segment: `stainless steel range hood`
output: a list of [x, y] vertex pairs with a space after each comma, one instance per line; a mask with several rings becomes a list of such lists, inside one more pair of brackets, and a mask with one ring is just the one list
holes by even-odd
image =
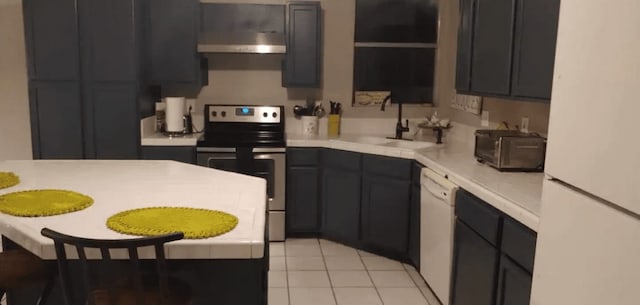
[[197, 49], [199, 53], [245, 53], [268, 54], [282, 54], [286, 53], [285, 38], [283, 34], [271, 33], [230, 32], [202, 32], [199, 37], [199, 41]]

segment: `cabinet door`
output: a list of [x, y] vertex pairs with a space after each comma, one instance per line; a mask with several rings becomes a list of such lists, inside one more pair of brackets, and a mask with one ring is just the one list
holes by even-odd
[[455, 226], [454, 249], [454, 255], [452, 275], [452, 288], [451, 305], [493, 305], [495, 300], [494, 295], [494, 289], [497, 281], [496, 274], [498, 263], [499, 251], [488, 242], [458, 219]]
[[116, 84], [86, 84], [85, 113], [86, 120], [85, 128], [87, 148], [87, 156], [91, 158], [104, 159], [138, 159], [139, 153], [139, 124], [136, 85], [132, 83]]
[[551, 92], [555, 55], [555, 51], [559, 13], [560, 0], [540, 0], [532, 1], [518, 0], [515, 29], [514, 61], [512, 84], [512, 96], [538, 98], [550, 100]]
[[80, 159], [84, 158], [82, 118], [83, 113], [80, 95], [80, 85], [76, 82], [38, 82], [32, 81], [29, 86], [29, 91], [31, 118], [33, 151], [34, 159]]
[[323, 232], [329, 237], [348, 244], [357, 245], [359, 238], [360, 208], [360, 196], [361, 176], [359, 172], [343, 170], [331, 168], [324, 168], [323, 173], [322, 188]]
[[514, 19], [515, 0], [476, 0], [476, 10], [474, 26], [474, 34], [472, 46], [471, 90], [475, 92], [503, 95], [509, 95], [510, 90]]
[[136, 38], [134, 8], [134, 1], [128, 0], [86, 0], [78, 2], [80, 14], [82, 49], [82, 63], [85, 80], [100, 81], [135, 81], [137, 77], [137, 59]]
[[62, 0], [58, 1], [44, 0], [23, 0], [25, 36], [28, 70], [29, 78], [33, 80], [79, 80], [79, 57], [77, 9], [75, 0]]
[[470, 89], [471, 73], [471, 67], [473, 32], [473, 24], [475, 9], [475, 0], [460, 0], [460, 20], [458, 30], [458, 43], [456, 69], [456, 89], [462, 91], [467, 91]]
[[196, 164], [196, 152], [195, 147], [191, 146], [179, 147], [181, 146], [142, 146], [141, 153], [142, 159], [147, 160], [170, 160], [192, 164]]
[[284, 62], [283, 79], [283, 87], [319, 87], [321, 82], [320, 76], [321, 64], [321, 33], [320, 35], [321, 10], [319, 2], [313, 2], [295, 3], [288, 4], [287, 45], [287, 54]]
[[531, 292], [532, 276], [521, 267], [514, 263], [510, 258], [503, 254], [500, 260], [499, 275], [499, 282], [497, 292], [497, 305], [529, 305]]
[[408, 240], [410, 193], [410, 182], [405, 180], [400, 180], [366, 175], [363, 177], [362, 198], [362, 240], [367, 246], [387, 252], [392, 255], [405, 257], [408, 249]]
[[150, 58], [150, 79], [155, 84], [195, 84], [200, 85], [204, 84], [202, 76], [207, 74], [201, 72], [201, 57], [197, 52], [199, 21], [199, 2], [195, 0], [152, 0], [149, 5], [149, 19], [148, 34]]
[[287, 174], [287, 178], [286, 227], [287, 234], [304, 233], [319, 233], [320, 229], [319, 190], [319, 169], [316, 167], [289, 167]]
[[420, 241], [421, 237], [420, 233], [421, 219], [421, 193], [420, 178], [422, 167], [419, 163], [415, 162], [412, 167], [411, 196], [409, 216], [409, 236], [408, 255], [410, 260], [417, 269], [420, 270]]

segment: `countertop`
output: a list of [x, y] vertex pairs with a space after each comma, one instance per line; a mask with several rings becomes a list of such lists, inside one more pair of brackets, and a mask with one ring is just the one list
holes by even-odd
[[191, 259], [258, 258], [263, 257], [266, 204], [266, 183], [263, 179], [172, 161], [153, 161], [131, 160], [124, 161], [104, 160], [38, 160], [34, 161], [0, 161], [0, 171], [11, 171], [20, 177], [20, 184], [0, 191], [0, 195], [17, 191], [40, 189], [67, 189], [87, 195], [94, 199], [94, 204], [87, 209], [67, 214], [47, 217], [18, 217], [0, 213], [0, 233], [44, 259], [55, 259], [53, 241], [40, 235], [40, 230], [45, 227], [68, 234], [82, 237], [112, 239], [133, 237], [112, 231], [106, 227], [106, 219], [117, 212], [137, 208], [155, 206], [179, 206], [212, 209], [228, 212], [240, 218], [237, 227], [228, 233], [207, 239], [182, 240], [166, 244], [167, 257], [171, 259]]
[[325, 136], [307, 136], [287, 135], [287, 146], [296, 147], [320, 147], [368, 153], [416, 160], [429, 168], [446, 177], [455, 184], [461, 187], [537, 232], [541, 205], [542, 188], [544, 173], [502, 172], [476, 161], [474, 157], [472, 148], [466, 143], [453, 140], [449, 140], [444, 144], [416, 150], [379, 145], [358, 143], [357, 140], [363, 135], [342, 135], [336, 138], [329, 138]]
[[141, 146], [196, 146], [198, 139], [204, 134], [198, 133], [188, 134], [176, 137], [170, 137], [165, 135], [161, 133], [153, 132], [154, 133], [148, 133], [142, 134], [141, 141]]
[[[430, 148], [416, 149], [363, 143], [358, 139], [367, 138], [384, 138], [384, 135], [375, 135], [349, 134], [330, 138], [326, 136], [306, 136], [287, 133], [287, 147], [321, 147], [388, 156], [415, 160], [444, 176], [461, 187], [537, 232], [539, 221], [544, 173], [502, 172], [476, 161], [474, 157], [472, 148], [466, 143], [452, 139], [445, 139], [445, 144], [439, 145], [433, 144]], [[142, 138], [142, 145], [179, 146], [195, 146], [197, 141], [195, 133], [191, 138], [168, 138], [162, 135], [150, 133]], [[428, 140], [433, 142], [433, 138], [424, 138]]]

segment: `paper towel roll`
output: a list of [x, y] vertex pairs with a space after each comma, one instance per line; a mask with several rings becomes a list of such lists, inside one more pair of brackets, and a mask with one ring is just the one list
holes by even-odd
[[166, 107], [166, 115], [165, 113], [166, 121], [166, 130], [169, 132], [182, 132], [184, 129], [184, 125], [183, 121], [185, 104], [185, 97], [165, 97]]

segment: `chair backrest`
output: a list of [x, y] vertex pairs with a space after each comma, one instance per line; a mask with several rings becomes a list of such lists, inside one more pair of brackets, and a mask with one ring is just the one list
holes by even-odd
[[[149, 237], [114, 240], [90, 239], [70, 236], [45, 228], [40, 232], [43, 236], [53, 239], [54, 243], [62, 288], [66, 305], [74, 305], [95, 304], [94, 296], [90, 296], [90, 292], [97, 288], [106, 290], [110, 305], [117, 305], [115, 294], [118, 280], [125, 278], [132, 281], [136, 299], [136, 304], [143, 305], [144, 301], [143, 292], [143, 274], [150, 273], [157, 279], [158, 291], [165, 297], [168, 292], [168, 274], [164, 248], [165, 243], [182, 239], [185, 235], [179, 232], [165, 235]], [[144, 247], [154, 247], [156, 268], [148, 268], [146, 261], [142, 263], [138, 250]], [[112, 258], [111, 250], [126, 251], [128, 257], [120, 258]], [[100, 253], [99, 257], [87, 257], [87, 253]], [[75, 252], [77, 252], [77, 259], [68, 259]], [[78, 284], [84, 288], [75, 288]], [[67, 253], [69, 248], [75, 250]], [[163, 298], [159, 298], [161, 303]]]

